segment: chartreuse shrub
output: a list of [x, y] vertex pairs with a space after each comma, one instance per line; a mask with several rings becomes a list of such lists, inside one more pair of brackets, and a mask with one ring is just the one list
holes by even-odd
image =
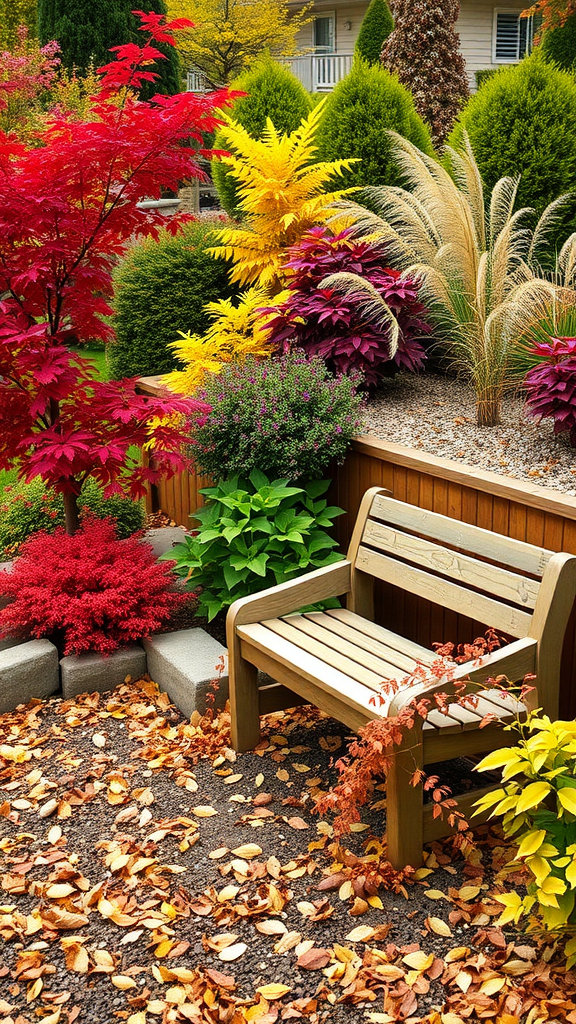
[[[0, 501], [0, 555], [12, 556], [19, 546], [32, 534], [39, 531], [51, 533], [65, 524], [63, 496], [45, 485], [38, 476], [31, 483], [18, 482], [6, 488]], [[135, 501], [122, 495], [113, 495], [105, 499], [102, 488], [90, 477], [84, 484], [78, 502], [81, 521], [89, 516], [100, 519], [107, 518], [113, 521], [119, 538], [124, 538], [141, 529], [144, 523], [145, 510], [143, 501]]]
[[190, 589], [201, 587], [198, 611], [210, 620], [238, 599], [341, 559], [334, 549], [338, 543], [325, 531], [344, 510], [329, 506], [323, 496], [330, 481], [314, 481], [301, 487], [290, 486], [287, 479], [269, 480], [264, 473], [254, 469], [245, 482], [236, 476], [201, 491], [207, 499], [206, 505], [193, 515], [200, 523], [199, 530], [162, 557], [176, 560], [175, 573], [185, 578]]
[[394, 21], [387, 0], [371, 0], [360, 27], [354, 53], [369, 64], [376, 64], [380, 63], [380, 57], [383, 44], [394, 28]]
[[528, 917], [529, 930], [563, 931], [570, 937], [565, 947], [569, 969], [576, 963], [576, 722], [552, 721], [546, 716], [534, 711], [524, 723], [515, 723], [507, 728], [519, 730], [520, 737], [518, 744], [489, 753], [476, 767], [480, 772], [502, 768], [502, 786], [477, 801], [478, 811], [493, 808], [490, 816], [500, 818], [504, 834], [513, 838], [518, 848], [515, 859], [525, 864], [529, 874], [526, 896], [514, 891], [494, 897], [505, 907], [498, 923], [502, 925]]
[[301, 351], [286, 356], [259, 362], [251, 358], [242, 363], [231, 363], [217, 375], [209, 378], [201, 394], [212, 410], [200, 420], [193, 432], [193, 453], [195, 461], [204, 473], [220, 478], [236, 475], [246, 477], [256, 468], [273, 478], [284, 477], [292, 481], [318, 478], [325, 472], [330, 462], [342, 462], [352, 438], [360, 431], [364, 403], [357, 391], [360, 380], [352, 375], [332, 376], [321, 358], [308, 359]]
[[547, 62], [537, 49], [517, 66], [502, 69], [486, 81], [462, 111], [447, 142], [456, 149], [461, 148], [464, 132], [468, 135], [484, 184], [489, 193], [502, 176], [521, 176], [518, 191], [519, 205], [533, 207], [540, 212], [552, 201], [576, 187], [576, 80], [572, 75]]
[[215, 243], [214, 222], [198, 221], [188, 225], [175, 237], [165, 230], [157, 242], [149, 237], [135, 245], [120, 264], [115, 274], [114, 321], [116, 340], [109, 348], [109, 359], [112, 378], [117, 379], [127, 376], [144, 376], [167, 372], [178, 364], [171, 346], [179, 331], [203, 333], [209, 326], [209, 316], [204, 307], [206, 303], [235, 294], [237, 290], [229, 284], [227, 263], [211, 256], [210, 247]]
[[158, 631], [183, 598], [170, 590], [173, 578], [170, 568], [157, 562], [152, 548], [136, 537], [118, 540], [111, 520], [88, 520], [72, 537], [59, 528], [54, 534], [36, 533], [25, 542], [11, 572], [1, 574], [2, 593], [15, 599], [0, 611], [0, 637], [52, 637], [65, 655], [95, 651], [106, 654]]
[[[280, 64], [268, 55], [258, 61], [252, 68], [234, 81], [232, 88], [247, 94], [235, 101], [230, 112], [234, 121], [243, 126], [253, 139], [262, 138], [268, 117], [280, 133], [290, 133], [296, 130], [312, 108], [312, 99], [303, 86], [287, 67]], [[218, 160], [213, 160], [211, 169], [213, 180], [223, 209], [236, 219], [240, 214], [236, 185], [234, 179], [225, 165]], [[214, 142], [214, 149], [228, 149], [222, 137], [217, 132]]]
[[433, 152], [429, 129], [417, 112], [410, 92], [392, 75], [381, 66], [372, 66], [362, 60], [356, 59], [350, 72], [336, 87], [327, 99], [325, 111], [318, 134], [318, 149], [320, 159], [327, 161], [339, 158], [352, 159], [358, 161], [342, 173], [346, 186], [400, 185], [400, 177], [388, 131], [393, 129], [430, 156]]

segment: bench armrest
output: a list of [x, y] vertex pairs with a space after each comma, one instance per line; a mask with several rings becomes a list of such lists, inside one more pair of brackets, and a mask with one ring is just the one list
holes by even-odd
[[227, 615], [227, 631], [229, 648], [235, 634], [236, 626], [278, 617], [297, 610], [302, 607], [349, 592], [351, 585], [351, 563], [346, 559], [321, 568], [289, 581], [267, 589], [248, 597], [239, 599], [230, 606]]

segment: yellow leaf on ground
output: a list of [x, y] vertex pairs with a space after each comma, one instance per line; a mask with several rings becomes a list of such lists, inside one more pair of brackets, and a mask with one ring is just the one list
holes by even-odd
[[205, 818], [210, 817], [218, 813], [213, 807], [209, 806], [199, 806], [192, 809], [192, 813], [196, 816], [200, 818]]
[[235, 855], [243, 859], [248, 860], [252, 859], [263, 853], [262, 848], [256, 844], [244, 844], [239, 847], [232, 850]]
[[110, 980], [115, 987], [122, 991], [124, 991], [136, 987], [136, 981], [131, 977], [124, 975], [113, 975]]
[[435, 917], [428, 917], [425, 922], [432, 932], [438, 935], [448, 937], [453, 936], [450, 927], [442, 919]]
[[219, 955], [220, 961], [229, 962], [236, 960], [244, 954], [248, 948], [246, 943], [236, 943], [223, 950]]
[[290, 992], [290, 987], [283, 984], [268, 984], [255, 989], [258, 993], [264, 996], [264, 998], [270, 1001], [280, 999]]
[[423, 972], [430, 968], [434, 960], [434, 954], [427, 954], [422, 950], [418, 950], [403, 956], [403, 962], [407, 964], [407, 966], [415, 970]]

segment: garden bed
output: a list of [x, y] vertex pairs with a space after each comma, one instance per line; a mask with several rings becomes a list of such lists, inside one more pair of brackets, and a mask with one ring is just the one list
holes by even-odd
[[401, 374], [384, 381], [368, 405], [365, 424], [366, 433], [391, 442], [405, 445], [439, 457], [451, 459], [520, 480], [529, 480], [572, 496], [576, 496], [576, 450], [571, 446], [567, 435], [554, 436], [552, 420], [537, 421], [527, 416], [521, 395], [509, 397], [503, 402], [501, 423], [494, 427], [477, 427], [475, 421], [475, 399], [472, 387], [451, 378], [435, 374]]

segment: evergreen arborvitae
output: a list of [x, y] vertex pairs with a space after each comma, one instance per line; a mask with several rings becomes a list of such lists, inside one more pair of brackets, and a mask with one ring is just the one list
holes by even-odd
[[375, 64], [379, 63], [382, 46], [394, 28], [394, 21], [388, 5], [387, 0], [371, 0], [361, 25], [356, 43], [355, 53], [369, 64]]
[[576, 14], [571, 14], [562, 26], [546, 31], [543, 37], [541, 48], [546, 59], [553, 62], [563, 69], [574, 72], [576, 68]]
[[[251, 69], [233, 81], [231, 88], [247, 94], [234, 102], [230, 116], [244, 127], [254, 139], [261, 138], [269, 117], [278, 131], [289, 134], [296, 130], [312, 108], [312, 99], [303, 86], [288, 68], [268, 56], [261, 58]], [[212, 177], [223, 209], [233, 217], [238, 216], [236, 185], [233, 177], [225, 165], [215, 159], [212, 163]], [[216, 133], [214, 144], [216, 150], [226, 148]]]
[[[38, 31], [41, 44], [56, 39], [60, 45], [62, 64], [71, 71], [75, 69], [82, 76], [92, 64], [95, 68], [112, 60], [110, 48], [132, 41], [140, 44], [145, 37], [138, 29], [139, 22], [132, 12], [133, 4], [128, 0], [38, 0]], [[173, 47], [154, 43], [156, 47], [167, 54], [168, 60], [158, 61], [153, 70], [160, 74], [154, 83], [146, 83], [141, 93], [142, 98], [147, 98], [156, 92], [174, 93], [180, 91], [180, 76], [178, 55]], [[164, 0], [147, 0], [146, 11], [167, 14], [167, 9]]]
[[459, 37], [454, 28], [461, 8], [458, 0], [400, 0], [393, 0], [394, 29], [384, 44], [381, 59], [385, 67], [391, 72], [412, 92], [416, 108], [429, 125], [436, 145], [442, 145], [470, 92], [465, 69], [465, 62], [459, 48]]

